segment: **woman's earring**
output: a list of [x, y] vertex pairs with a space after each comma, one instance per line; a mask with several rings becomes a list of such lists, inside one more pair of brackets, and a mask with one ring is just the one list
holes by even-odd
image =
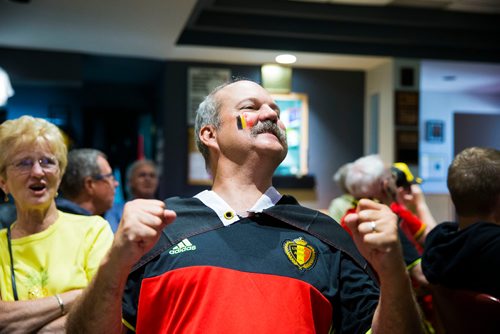
[[8, 194], [5, 193], [4, 200], [4, 202], [9, 202], [9, 198]]

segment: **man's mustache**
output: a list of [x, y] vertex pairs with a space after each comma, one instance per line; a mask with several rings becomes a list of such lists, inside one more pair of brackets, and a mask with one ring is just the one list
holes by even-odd
[[265, 121], [259, 122], [254, 126], [251, 129], [251, 135], [255, 137], [259, 134], [264, 133], [271, 133], [275, 135], [281, 143], [285, 146], [287, 146], [287, 143], [286, 132], [277, 125], [278, 124], [269, 120]]

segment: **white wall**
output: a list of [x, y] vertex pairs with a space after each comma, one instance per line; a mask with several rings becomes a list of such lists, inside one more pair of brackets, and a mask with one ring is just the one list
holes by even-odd
[[370, 127], [371, 121], [370, 104], [371, 96], [375, 94], [379, 94], [379, 116], [378, 143], [379, 153], [384, 162], [391, 163], [394, 161], [394, 82], [393, 67], [394, 61], [391, 60], [383, 64], [366, 72], [365, 89], [365, 120], [364, 127], [365, 131], [364, 142], [364, 153], [369, 154]]
[[[427, 181], [422, 186], [425, 193], [442, 194], [448, 193], [446, 185], [447, 169], [453, 158], [454, 146], [454, 137], [453, 120], [455, 112], [462, 112], [484, 114], [500, 114], [500, 94], [485, 94], [421, 91], [420, 98], [420, 159], [419, 168], [421, 176]], [[425, 138], [425, 123], [429, 120], [440, 120], [444, 121], [444, 141], [441, 143], [426, 142]], [[435, 169], [439, 165], [439, 171]]]

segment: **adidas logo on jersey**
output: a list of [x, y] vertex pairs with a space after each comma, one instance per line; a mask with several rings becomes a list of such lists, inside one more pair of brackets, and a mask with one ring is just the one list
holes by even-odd
[[188, 239], [184, 239], [180, 242], [169, 251], [169, 254], [173, 255], [178, 254], [183, 252], [196, 250], [196, 245], [193, 245]]

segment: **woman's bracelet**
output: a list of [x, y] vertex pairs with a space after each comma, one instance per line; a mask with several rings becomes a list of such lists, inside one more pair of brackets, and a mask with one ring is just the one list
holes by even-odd
[[65, 315], [65, 310], [64, 303], [62, 299], [59, 294], [55, 294], [54, 296], [56, 299], [59, 305], [61, 311], [61, 315]]

